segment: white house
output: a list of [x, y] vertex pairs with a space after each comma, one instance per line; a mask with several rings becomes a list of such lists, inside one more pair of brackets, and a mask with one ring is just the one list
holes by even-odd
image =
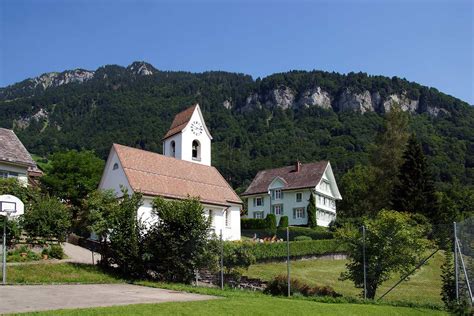
[[199, 105], [195, 105], [176, 115], [170, 128], [163, 139], [163, 149], [164, 155], [116, 144], [111, 148], [99, 187], [101, 189], [112, 189], [120, 196], [122, 185], [130, 192], [139, 192], [143, 194], [143, 204], [138, 211], [138, 216], [145, 222], [152, 222], [156, 219], [152, 213], [152, 200], [158, 196], [168, 199], [184, 199], [188, 197], [199, 197], [207, 215], [212, 217], [212, 228], [218, 236], [222, 230], [223, 238], [227, 240], [240, 240], [240, 213], [242, 206], [241, 200], [215, 167], [211, 166], [211, 142], [212, 138], [205, 124]]
[[36, 164], [29, 153], [13, 131], [5, 128], [0, 128], [0, 178], [16, 178], [21, 183], [26, 186], [29, 184], [35, 185], [38, 179], [43, 173], [38, 169]]
[[275, 214], [279, 223], [280, 216], [288, 216], [289, 221], [289, 225], [307, 225], [308, 221], [307, 208], [311, 194], [315, 195], [317, 211], [316, 217], [318, 225], [327, 227], [331, 221], [336, 218], [336, 200], [341, 200], [341, 198], [331, 166], [328, 161], [321, 161], [321, 162], [302, 164], [298, 162], [294, 165], [280, 168], [265, 170], [258, 172], [250, 185], [242, 195], [248, 202], [248, 218], [265, 218], [267, 214]]

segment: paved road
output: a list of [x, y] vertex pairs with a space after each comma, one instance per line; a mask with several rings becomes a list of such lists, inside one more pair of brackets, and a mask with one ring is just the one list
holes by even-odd
[[96, 264], [100, 259], [100, 254], [96, 253], [93, 253], [89, 250], [85, 248], [68, 243], [63, 243], [62, 245], [65, 253], [68, 257], [69, 258], [63, 261], [70, 262], [79, 263], [92, 264]]
[[194, 301], [214, 299], [217, 297], [146, 287], [126, 284], [97, 284], [95, 285], [52, 285], [24, 286], [0, 286], [0, 296], [1, 300], [0, 309], [0, 314], [40, 311], [59, 309], [68, 309], [107, 306], [136, 304], [145, 303], [156, 303], [186, 301]]

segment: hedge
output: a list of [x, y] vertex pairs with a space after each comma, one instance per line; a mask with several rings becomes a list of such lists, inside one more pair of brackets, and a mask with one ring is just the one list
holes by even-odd
[[[289, 227], [290, 242], [292, 241], [298, 236], [305, 236], [309, 237], [314, 240], [329, 239], [333, 239], [333, 233], [329, 231], [325, 228], [320, 227], [313, 229], [305, 227]], [[241, 235], [246, 237], [253, 238], [256, 233], [258, 238], [272, 237], [265, 228], [259, 229], [250, 229], [242, 227]], [[278, 238], [286, 240], [286, 228], [278, 228], [276, 234]]]
[[246, 218], [242, 218], [241, 221], [241, 229], [247, 229], [254, 230], [263, 229], [267, 228], [266, 220], [262, 219]]
[[[309, 240], [307, 241], [296, 241], [290, 242], [290, 257], [295, 258], [305, 256], [313, 256], [345, 252], [347, 247], [345, 247], [335, 240]], [[274, 260], [279, 260], [287, 258], [287, 242], [277, 242], [275, 243], [247, 243], [252, 245], [251, 250], [257, 261]]]

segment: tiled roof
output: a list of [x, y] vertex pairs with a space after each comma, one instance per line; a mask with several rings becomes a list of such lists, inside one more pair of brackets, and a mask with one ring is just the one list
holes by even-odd
[[243, 203], [240, 199], [216, 168], [170, 157], [151, 152], [116, 144], [113, 147], [118, 156], [130, 185], [134, 191], [147, 195], [175, 198], [199, 197], [201, 202], [210, 204], [221, 205], [229, 205], [229, 203]]
[[164, 139], [165, 139], [174, 135], [180, 132], [184, 129], [191, 118], [194, 111], [197, 106], [197, 104], [196, 104], [177, 114], [174, 119], [170, 127], [170, 128], [163, 138]]
[[300, 165], [300, 171], [296, 171], [296, 165], [294, 165], [278, 168], [259, 171], [247, 189], [242, 195], [250, 195], [262, 193], [266, 193], [270, 184], [275, 178], [280, 177], [286, 182], [284, 190], [315, 187], [320, 181], [328, 164], [328, 161], [319, 161], [321, 162], [309, 163]]
[[29, 166], [36, 166], [36, 164], [29, 153], [13, 131], [5, 128], [0, 128], [0, 161], [3, 161], [18, 164]]

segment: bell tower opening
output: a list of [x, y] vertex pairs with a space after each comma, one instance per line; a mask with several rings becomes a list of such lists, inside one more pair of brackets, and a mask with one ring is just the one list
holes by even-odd
[[170, 146], [171, 148], [171, 157], [176, 157], [176, 145], [174, 140], [172, 141], [171, 142]]
[[198, 140], [193, 140], [192, 145], [192, 159], [195, 160], [200, 161], [201, 159], [201, 148], [200, 144]]

